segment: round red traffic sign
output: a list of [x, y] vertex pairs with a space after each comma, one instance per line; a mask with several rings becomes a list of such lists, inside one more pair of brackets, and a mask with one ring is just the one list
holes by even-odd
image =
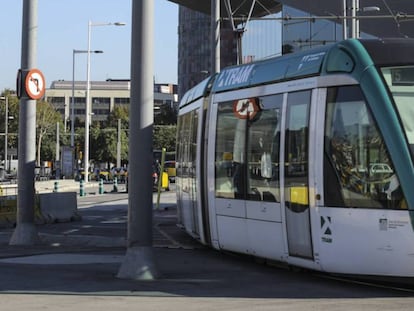
[[252, 120], [260, 109], [256, 98], [249, 98], [247, 99], [242, 99], [238, 100], [233, 103], [233, 111], [237, 118], [242, 119], [248, 119]]
[[41, 71], [37, 69], [32, 69], [28, 71], [28, 72], [25, 79], [25, 85], [24, 83], [26, 93], [29, 98], [37, 100], [38, 99], [42, 98], [45, 92], [45, 79]]

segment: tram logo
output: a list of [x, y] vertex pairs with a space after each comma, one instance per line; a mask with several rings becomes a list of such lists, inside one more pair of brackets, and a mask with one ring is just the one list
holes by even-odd
[[321, 52], [319, 53], [311, 54], [304, 56], [303, 57], [301, 60], [300, 65], [299, 63], [298, 70], [299, 70], [307, 63], [319, 61], [320, 62], [323, 58], [325, 56], [326, 52]]
[[218, 79], [218, 87], [226, 87], [238, 85], [243, 84], [247, 82], [253, 69], [256, 66], [252, 65], [247, 65], [249, 66], [245, 66], [237, 68], [233, 68], [227, 69], [222, 71]]
[[332, 220], [330, 216], [322, 216], [320, 217], [321, 227], [321, 236], [322, 242], [328, 243], [332, 243], [332, 232], [331, 228]]

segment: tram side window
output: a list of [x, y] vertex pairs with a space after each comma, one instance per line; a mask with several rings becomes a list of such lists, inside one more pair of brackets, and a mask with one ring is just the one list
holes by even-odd
[[[243, 99], [220, 103], [218, 107], [215, 162], [215, 169], [216, 197], [242, 199], [257, 201], [280, 202], [279, 185], [279, 159], [280, 137], [280, 113], [283, 101], [283, 95], [274, 95], [259, 98]], [[250, 108], [246, 107], [254, 107], [252, 111], [246, 113]]]
[[243, 167], [245, 164], [245, 150], [247, 122], [246, 119], [240, 119], [236, 117], [233, 111], [233, 102], [225, 102], [218, 105], [218, 111], [216, 133], [215, 174], [216, 197], [231, 198], [244, 198], [244, 190]]
[[180, 138], [177, 147], [177, 175], [181, 186], [183, 191], [191, 191], [195, 183], [194, 179], [190, 185], [190, 178], [195, 178], [196, 174], [196, 161], [197, 131], [198, 115], [197, 111], [192, 111], [188, 113], [179, 117], [180, 125], [178, 129], [178, 134]]
[[335, 207], [384, 208], [399, 209], [405, 206], [402, 192], [399, 186], [398, 178], [394, 173], [394, 168], [382, 137], [368, 108], [359, 85], [328, 88], [325, 122], [324, 163], [324, 191], [325, 205]]
[[283, 95], [275, 95], [260, 98], [261, 111], [259, 111], [253, 119], [249, 121], [247, 157], [248, 161], [247, 184], [248, 199], [257, 201], [280, 202], [279, 181], [279, 160], [281, 109], [283, 101]]

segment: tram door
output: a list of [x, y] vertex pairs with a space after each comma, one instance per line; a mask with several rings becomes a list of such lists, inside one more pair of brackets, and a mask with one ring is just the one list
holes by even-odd
[[290, 256], [306, 258], [313, 258], [310, 219], [309, 196], [309, 188], [308, 184], [309, 176], [309, 165], [308, 161], [309, 149], [309, 143], [308, 139], [309, 131], [309, 117], [311, 98], [311, 91], [302, 91], [288, 94], [285, 122], [284, 164], [284, 189], [286, 224], [288, 247]]

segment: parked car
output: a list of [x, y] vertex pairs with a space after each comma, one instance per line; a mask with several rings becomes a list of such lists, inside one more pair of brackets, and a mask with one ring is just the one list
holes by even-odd
[[370, 174], [393, 174], [393, 171], [389, 165], [385, 163], [372, 163], [369, 168]]

